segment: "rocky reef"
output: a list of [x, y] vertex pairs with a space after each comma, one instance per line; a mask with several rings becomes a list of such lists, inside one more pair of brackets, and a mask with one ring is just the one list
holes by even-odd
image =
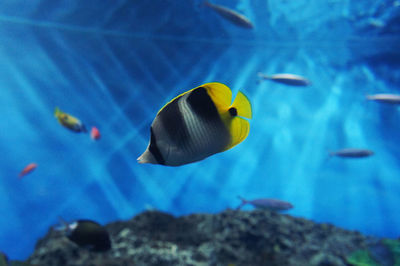
[[46, 236], [37, 242], [35, 250], [26, 262], [30, 265], [53, 266], [74, 266], [83, 265], [87, 266], [172, 265], [267, 265], [275, 266], [290, 265], [324, 266], [335, 265], [374, 265], [372, 264], [357, 264], [361, 253], [368, 250], [371, 242], [378, 243], [380, 239], [364, 236], [358, 232], [341, 229], [329, 224], [319, 224], [308, 220], [274, 212], [257, 210], [253, 211], [243, 211], [227, 210], [217, 214], [193, 214], [188, 216], [178, 217], [157, 211], [147, 211], [136, 216], [130, 220], [114, 222], [104, 226], [110, 235], [112, 246], [107, 252], [96, 252], [80, 247], [68, 239], [63, 232], [50, 229]]

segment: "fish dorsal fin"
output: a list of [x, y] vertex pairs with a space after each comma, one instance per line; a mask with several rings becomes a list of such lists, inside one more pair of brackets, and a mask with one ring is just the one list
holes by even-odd
[[158, 112], [157, 115], [168, 105], [184, 95], [189, 93], [196, 89], [195, 87], [194, 89], [192, 89], [188, 91], [182, 93], [175, 97], [164, 105]]
[[221, 83], [215, 82], [211, 83], [207, 83], [199, 87], [203, 87], [206, 88], [208, 94], [212, 100], [220, 114], [226, 112], [231, 104], [232, 100], [232, 93], [229, 87]]
[[188, 94], [197, 89], [201, 87], [206, 88], [208, 94], [211, 98], [217, 108], [217, 109], [220, 114], [226, 112], [226, 111], [229, 107], [231, 105], [232, 97], [232, 93], [229, 87], [221, 83], [215, 82], [211, 82], [213, 83], [207, 83], [187, 91], [182, 93], [179, 95], [175, 97], [167, 103], [159, 110], [157, 114], [158, 114], [168, 105], [186, 94]]

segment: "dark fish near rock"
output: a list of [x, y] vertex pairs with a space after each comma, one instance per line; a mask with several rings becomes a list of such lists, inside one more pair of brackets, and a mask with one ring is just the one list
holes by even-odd
[[343, 149], [328, 153], [331, 157], [334, 156], [348, 158], [361, 158], [371, 156], [375, 153], [374, 152], [370, 150], [366, 149], [348, 148], [347, 149]]
[[92, 251], [108, 251], [111, 247], [111, 242], [109, 234], [105, 228], [96, 222], [89, 220], [79, 220], [69, 224], [63, 221], [65, 225], [66, 234], [67, 238], [75, 243], [81, 247], [87, 248]]
[[243, 15], [231, 9], [224, 7], [223, 6], [210, 3], [206, 0], [203, 4], [209, 7], [215, 11], [222, 17], [236, 25], [245, 28], [252, 29], [253, 25], [249, 19]]

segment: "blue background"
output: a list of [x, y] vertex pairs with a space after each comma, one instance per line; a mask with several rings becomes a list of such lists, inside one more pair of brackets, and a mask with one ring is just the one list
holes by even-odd
[[[400, 200], [400, 114], [397, 107], [366, 101], [365, 94], [398, 92], [400, 81], [399, 64], [400, 2], [396, 1], [299, 0], [295, 1], [273, 0], [220, 0], [215, 2], [242, 12], [256, 25], [254, 30], [241, 29], [224, 20], [200, 1], [155, 0], [126, 1], [106, 0], [23, 1], [2, 0], [0, 4], [0, 138], [0, 249], [13, 258], [26, 258], [32, 251], [37, 239], [44, 236], [50, 226], [57, 224], [59, 215], [69, 221], [82, 218], [94, 219], [104, 224], [119, 219], [128, 219], [145, 209], [154, 208], [177, 215], [193, 213], [214, 213], [239, 205], [237, 194], [249, 199], [269, 197], [290, 201], [295, 207], [289, 214], [380, 236], [395, 237], [400, 236], [400, 213], [398, 207]], [[225, 83], [236, 93], [239, 89], [247, 94], [254, 106], [249, 137], [235, 148], [193, 164], [177, 167], [138, 164], [135, 159], [145, 150], [149, 137], [149, 127], [157, 111], [174, 96], [212, 80]], [[97, 126], [103, 137], [96, 143], [86, 134], [75, 134], [60, 126], [52, 114], [56, 107], [80, 118], [88, 127]], [[260, 71], [267, 74], [287, 72], [306, 76], [313, 84], [305, 88], [290, 87], [267, 81], [258, 83], [257, 75]], [[358, 160], [328, 159], [329, 151], [348, 147], [368, 148], [376, 151], [373, 157]], [[34, 172], [22, 179], [18, 179], [19, 172], [31, 161], [39, 165]]]

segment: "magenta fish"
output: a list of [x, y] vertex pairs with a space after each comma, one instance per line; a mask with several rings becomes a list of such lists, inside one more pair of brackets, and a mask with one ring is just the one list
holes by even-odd
[[239, 199], [243, 202], [237, 207], [237, 211], [238, 210], [242, 207], [247, 204], [249, 204], [259, 209], [266, 209], [274, 211], [283, 211], [288, 210], [293, 208], [292, 204], [288, 202], [276, 199], [266, 198], [257, 199], [251, 200], [247, 200], [239, 196], [238, 195]]

